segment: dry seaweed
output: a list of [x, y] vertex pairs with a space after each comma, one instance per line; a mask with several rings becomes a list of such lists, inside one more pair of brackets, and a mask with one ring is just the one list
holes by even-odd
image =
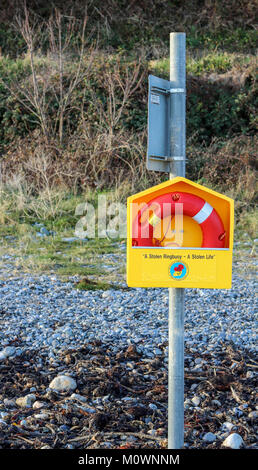
[[[133, 344], [115, 353], [111, 345], [96, 341], [87, 344], [82, 348], [63, 352], [51, 364], [45, 351], [36, 352], [28, 351], [20, 356], [2, 361], [0, 368], [0, 411], [2, 415], [0, 422], [0, 448], [167, 448], [167, 364], [165, 353], [167, 344], [163, 344], [163, 354], [153, 359], [145, 358]], [[199, 354], [185, 347], [185, 399], [188, 404], [185, 408], [185, 444], [191, 448], [220, 448], [223, 441], [223, 423], [229, 421], [236, 427], [232, 429], [243, 437], [245, 448], [256, 448], [256, 423], [249, 413], [255, 409], [255, 392], [257, 363], [253, 354], [238, 351], [230, 344], [226, 344], [217, 352], [201, 354], [202, 364], [199, 368], [193, 367]], [[76, 396], [71, 397], [71, 393], [56, 393], [48, 388], [50, 381], [59, 374], [71, 375], [77, 382]], [[19, 408], [15, 402], [16, 398], [31, 393], [32, 386], [37, 400], [44, 403], [43, 409]], [[206, 443], [202, 438], [206, 432], [214, 432], [217, 436], [216, 442]], [[198, 395], [201, 399], [199, 406], [195, 406], [190, 402], [194, 395]]]

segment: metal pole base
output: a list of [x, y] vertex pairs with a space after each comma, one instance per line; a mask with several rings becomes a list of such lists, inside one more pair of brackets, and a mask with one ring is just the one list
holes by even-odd
[[168, 449], [179, 449], [183, 447], [184, 443], [184, 306], [185, 288], [169, 288], [169, 359], [168, 382]]

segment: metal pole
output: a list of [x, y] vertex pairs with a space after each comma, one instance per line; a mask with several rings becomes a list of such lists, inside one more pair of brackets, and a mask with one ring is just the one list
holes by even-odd
[[[183, 447], [184, 443], [184, 306], [185, 288], [169, 288], [169, 336], [168, 391], [168, 449], [179, 449]], [[170, 104], [170, 155], [176, 158], [171, 164], [169, 176], [171, 180], [176, 176], [185, 176], [185, 71], [185, 33], [170, 33], [170, 79], [174, 91], [171, 95]]]
[[186, 61], [185, 57], [186, 53], [185, 39], [186, 39], [185, 33], [170, 33], [170, 80], [175, 93], [171, 93], [170, 106], [170, 155], [176, 159], [171, 162], [170, 175], [170, 180], [176, 176], [185, 176], [185, 118], [186, 114], [185, 107], [186, 96], [185, 91], [186, 82], [185, 75], [185, 65]]

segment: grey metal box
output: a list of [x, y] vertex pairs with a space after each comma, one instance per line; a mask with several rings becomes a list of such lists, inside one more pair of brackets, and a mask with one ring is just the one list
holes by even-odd
[[149, 74], [148, 106], [148, 134], [147, 157], [147, 169], [157, 171], [165, 172], [169, 173], [170, 169], [170, 132], [169, 128], [170, 116], [170, 107], [171, 105], [170, 100], [172, 84], [171, 82]]

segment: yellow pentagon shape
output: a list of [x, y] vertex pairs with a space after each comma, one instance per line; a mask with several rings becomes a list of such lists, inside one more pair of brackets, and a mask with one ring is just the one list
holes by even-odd
[[[234, 219], [234, 201], [230, 198], [210, 189], [182, 177], [177, 177], [129, 197], [127, 201], [127, 282], [129, 287], [181, 287], [231, 289]], [[160, 204], [156, 201], [166, 201]], [[178, 211], [180, 205], [181, 217]]]

